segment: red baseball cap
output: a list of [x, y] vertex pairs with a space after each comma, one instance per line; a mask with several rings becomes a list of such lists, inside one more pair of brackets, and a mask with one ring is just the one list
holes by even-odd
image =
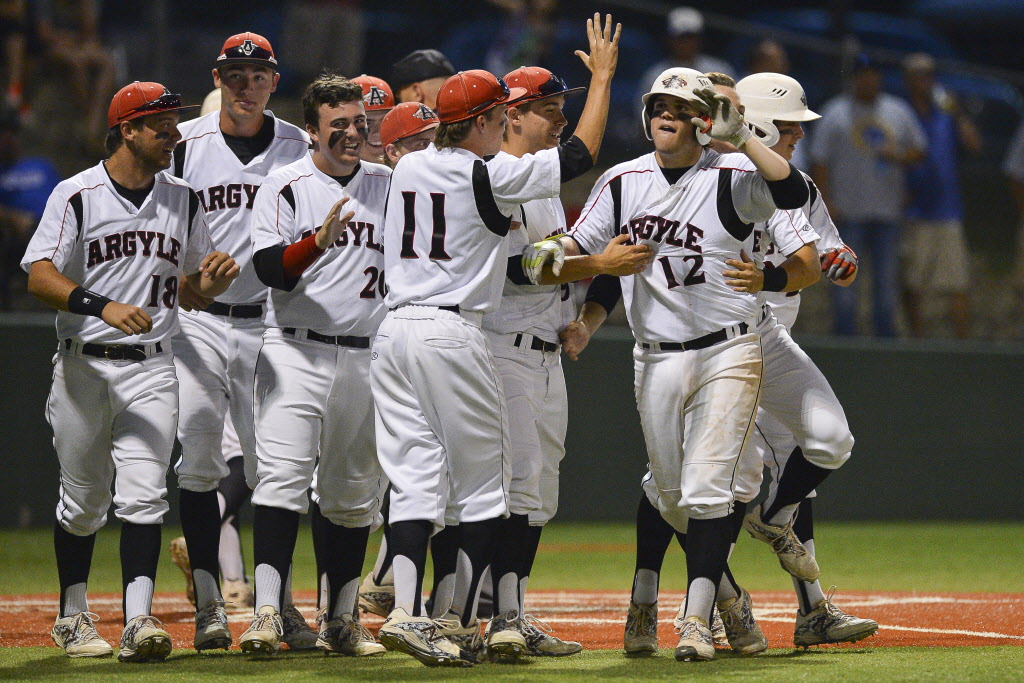
[[381, 144], [384, 146], [438, 126], [439, 120], [435, 112], [422, 103], [412, 102], [406, 102], [397, 105], [382, 119], [380, 130]]
[[518, 87], [523, 88], [527, 91], [527, 95], [520, 99], [512, 106], [557, 95], [566, 95], [582, 93], [586, 91], [586, 87], [569, 88], [565, 81], [557, 76], [547, 69], [540, 67], [529, 67], [523, 66], [507, 74], [504, 78], [509, 87]]
[[228, 64], [247, 63], [267, 67], [277, 71], [278, 63], [274, 55], [273, 49], [267, 38], [252, 32], [245, 32], [229, 37], [224, 43], [220, 54], [217, 58], [215, 66], [219, 67]]
[[181, 94], [171, 94], [166, 87], [158, 83], [152, 82], [140, 82], [136, 81], [120, 89], [114, 96], [108, 109], [108, 128], [112, 128], [126, 121], [153, 114], [176, 111], [180, 112], [199, 108], [199, 105], [182, 106]]
[[442, 123], [456, 123], [484, 113], [495, 106], [516, 101], [527, 94], [527, 90], [521, 87], [511, 88], [501, 79], [485, 70], [471, 70], [460, 72], [449, 78], [442, 86], [437, 96], [437, 114]]
[[364, 74], [350, 80], [362, 87], [365, 111], [384, 110], [389, 110], [395, 106], [395, 100], [391, 87], [382, 79]]

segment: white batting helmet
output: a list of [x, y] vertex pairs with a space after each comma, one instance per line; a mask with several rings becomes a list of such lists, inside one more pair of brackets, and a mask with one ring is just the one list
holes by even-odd
[[782, 74], [765, 72], [750, 75], [739, 81], [735, 87], [745, 108], [745, 121], [749, 128], [765, 146], [770, 147], [777, 143], [780, 137], [779, 131], [774, 122], [779, 121], [808, 122], [822, 117], [808, 108], [805, 92], [797, 80]]
[[654, 96], [661, 94], [675, 96], [688, 101], [697, 103], [704, 108], [704, 102], [693, 93], [694, 89], [714, 89], [712, 82], [701, 72], [693, 69], [685, 68], [671, 68], [662, 72], [655, 80], [651, 87], [650, 91], [642, 96], [643, 109], [642, 113], [644, 132], [647, 138], [652, 139], [650, 128], [651, 120], [649, 102]]

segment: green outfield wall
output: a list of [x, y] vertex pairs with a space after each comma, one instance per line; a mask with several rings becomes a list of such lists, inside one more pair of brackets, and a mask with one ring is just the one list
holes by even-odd
[[[816, 506], [822, 519], [1022, 519], [1021, 491], [1024, 480], [1024, 446], [1020, 436], [1024, 421], [1024, 346], [797, 337], [831, 382], [845, 409], [857, 442], [851, 460], [822, 486]], [[638, 500], [646, 456], [632, 389], [631, 338], [627, 330], [609, 329], [596, 336], [579, 362], [565, 361], [570, 400], [569, 438], [563, 466], [559, 517], [568, 520], [630, 520]], [[51, 525], [58, 487], [57, 462], [44, 412], [56, 342], [50, 316], [29, 315], [0, 318], [0, 401], [0, 445], [6, 494], [0, 497], [0, 526]], [[172, 518], [176, 518], [176, 493], [171, 473]]]

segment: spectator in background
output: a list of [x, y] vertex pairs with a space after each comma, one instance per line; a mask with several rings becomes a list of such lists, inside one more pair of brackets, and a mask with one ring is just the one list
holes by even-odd
[[1012, 196], [1019, 214], [1019, 227], [1016, 248], [1016, 254], [1013, 271], [1011, 275], [1011, 285], [1017, 296], [1017, 317], [1019, 321], [1024, 309], [1024, 121], [1018, 128], [1010, 144], [1002, 169], [1008, 180]]
[[448, 78], [456, 73], [451, 63], [443, 53], [434, 49], [424, 49], [415, 51], [407, 55], [393, 65], [391, 75], [388, 82], [391, 86], [397, 102], [419, 102], [432, 109], [436, 108], [437, 93]]
[[909, 219], [903, 241], [904, 302], [911, 334], [924, 337], [925, 329], [924, 301], [939, 295], [944, 299], [954, 334], [960, 339], [969, 335], [969, 289], [970, 259], [964, 234], [963, 209], [959, 184], [958, 146], [973, 155], [981, 152], [982, 140], [973, 122], [963, 114], [954, 98], [935, 84], [935, 61], [927, 54], [917, 53], [909, 56], [903, 61], [904, 79], [909, 100], [927, 139], [927, 154], [922, 162], [909, 168], [907, 175], [910, 202], [907, 213]]
[[291, 0], [285, 4], [284, 32], [282, 37], [283, 51], [291, 68], [297, 76], [289, 79], [293, 83], [310, 82], [325, 68], [345, 74], [357, 74], [362, 72], [366, 24], [360, 0]]
[[[827, 103], [811, 144], [812, 174], [847, 244], [868, 264], [873, 276], [873, 318], [875, 335], [890, 337], [896, 334], [894, 318], [900, 282], [899, 273], [900, 231], [906, 204], [905, 169], [923, 159], [926, 148], [926, 137], [907, 101], [881, 91], [881, 75], [876, 65], [860, 54], [855, 61], [850, 92], [839, 95]], [[857, 296], [864, 278], [848, 288], [833, 288], [836, 333], [846, 335], [856, 334]]]
[[28, 24], [25, 0], [0, 0], [0, 40], [4, 63], [3, 73], [4, 99], [8, 105], [18, 108], [22, 114], [27, 111], [27, 104], [24, 98], [23, 90], [27, 43]]
[[789, 75], [790, 63], [787, 51], [781, 43], [772, 38], [765, 38], [755, 44], [752, 48], [748, 58], [748, 74], [768, 72]]
[[654, 65], [644, 74], [639, 84], [641, 89], [637, 95], [637, 100], [647, 93], [651, 85], [664, 70], [675, 67], [682, 67], [695, 69], [703, 73], [718, 72], [734, 76], [738, 73], [727, 61], [702, 53], [704, 26], [704, 17], [700, 11], [691, 7], [678, 7], [667, 14], [667, 45], [669, 56]]
[[49, 196], [61, 179], [56, 167], [47, 159], [39, 157], [22, 157], [19, 142], [20, 123], [18, 111], [13, 106], [0, 106], [0, 309], [7, 310], [11, 308], [12, 302], [11, 292], [25, 290], [24, 274], [19, 264], [28, 242], [40, 219]]
[[546, 57], [554, 40], [556, 27], [553, 16], [558, 4], [558, 0], [487, 0], [493, 5], [504, 11], [505, 15], [501, 28], [492, 38], [484, 60], [484, 68], [492, 73], [498, 74], [505, 73], [527, 64], [544, 66], [547, 62]]
[[34, 5], [36, 13], [36, 29], [47, 58], [68, 69], [75, 99], [75, 109], [84, 113], [81, 130], [77, 132], [87, 151], [102, 154], [102, 149], [92, 149], [93, 141], [102, 139], [107, 130], [107, 114], [108, 104], [114, 91], [115, 59], [110, 50], [101, 43], [99, 32], [100, 0], [79, 0], [75, 2], [62, 2], [55, 0], [37, 0]]

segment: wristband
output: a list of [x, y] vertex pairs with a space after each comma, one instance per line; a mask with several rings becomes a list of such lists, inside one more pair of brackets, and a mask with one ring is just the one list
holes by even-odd
[[764, 268], [764, 276], [762, 290], [770, 292], [782, 292], [788, 283], [788, 275], [785, 269], [781, 267]]
[[69, 294], [68, 301], [68, 309], [71, 313], [83, 315], [88, 315], [100, 318], [105, 307], [108, 303], [111, 303], [111, 299], [102, 296], [85, 289], [84, 287], [78, 286]]
[[752, 133], [744, 121], [736, 132], [728, 141], [729, 142], [739, 149], [741, 149], [752, 136]]

